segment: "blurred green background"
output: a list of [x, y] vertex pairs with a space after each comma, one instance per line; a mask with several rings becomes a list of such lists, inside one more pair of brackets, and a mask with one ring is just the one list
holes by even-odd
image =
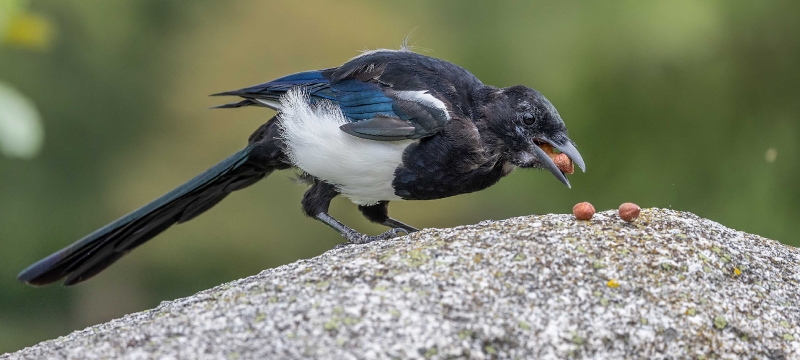
[[[800, 2], [662, 1], [577, 2], [481, 1], [404, 2], [306, 1], [301, 2], [120, 0], [110, 1], [32, 1], [27, 9], [47, 19], [54, 34], [45, 51], [0, 45], [0, 79], [28, 96], [37, 105], [47, 134], [41, 153], [30, 161], [0, 157], [0, 354], [221, 284], [325, 251], [343, 240], [326, 226], [302, 216], [299, 204], [304, 188], [291, 182], [291, 172], [276, 173], [246, 191], [236, 193], [195, 221], [172, 228], [87, 283], [69, 289], [57, 285], [36, 289], [16, 282], [15, 275], [27, 265], [166, 192], [244, 146], [250, 133], [274, 113], [267, 109], [207, 110], [225, 100], [205, 96], [262, 82], [290, 73], [339, 65], [363, 49], [396, 48], [410, 31], [419, 52], [460, 64], [488, 84], [503, 87], [522, 83], [540, 90], [557, 106], [588, 165], [588, 173], [572, 175], [573, 189], [567, 189], [546, 172], [518, 171], [486, 191], [437, 201], [394, 203], [391, 214], [419, 227], [446, 227], [529, 214], [568, 213], [577, 201], [591, 201], [599, 211], [614, 208], [623, 202], [689, 211], [737, 229], [797, 245], [800, 168], [800, 20]], [[367, 223], [348, 201], [335, 200], [332, 215], [364, 232], [376, 233], [384, 229]]]

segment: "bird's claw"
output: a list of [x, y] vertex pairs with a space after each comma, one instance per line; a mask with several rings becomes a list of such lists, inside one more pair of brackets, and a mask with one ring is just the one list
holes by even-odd
[[401, 236], [408, 235], [409, 231], [405, 229], [401, 228], [393, 228], [381, 234], [373, 236], [370, 236], [358, 233], [355, 233], [350, 236], [347, 236], [348, 242], [336, 245], [335, 249], [345, 247], [349, 245], [356, 244], [365, 244], [380, 240], [386, 240]]
[[375, 236], [368, 236], [364, 235], [367, 241], [365, 242], [367, 243], [379, 240], [386, 240], [401, 236], [400, 234], [407, 235], [410, 233], [406, 229], [400, 228], [394, 228], [387, 231], [382, 234]]
[[400, 233], [402, 233], [402, 236], [409, 235], [410, 233], [407, 229], [401, 228], [395, 228], [390, 230], [390, 231], [394, 231], [395, 235], [395, 237], [400, 236], [401, 236]]

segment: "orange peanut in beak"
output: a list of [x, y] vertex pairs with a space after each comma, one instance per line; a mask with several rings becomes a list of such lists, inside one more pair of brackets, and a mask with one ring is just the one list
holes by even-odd
[[548, 143], [540, 144], [540, 147], [551, 159], [562, 173], [567, 174], [574, 174], [574, 165], [572, 161], [566, 154], [562, 153], [556, 154], [552, 146]]

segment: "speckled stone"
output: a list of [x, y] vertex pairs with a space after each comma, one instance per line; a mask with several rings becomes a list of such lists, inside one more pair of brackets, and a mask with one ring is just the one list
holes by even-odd
[[736, 231], [688, 213], [661, 209], [643, 209], [637, 222], [625, 223], [612, 210], [599, 213], [590, 221], [576, 221], [572, 215], [528, 216], [449, 229], [429, 229], [398, 239], [331, 250], [315, 258], [283, 266], [127, 316], [9, 354], [1, 355], [0, 359], [314, 359], [569, 358], [748, 358], [799, 359], [800, 355], [800, 250], [764, 238]]

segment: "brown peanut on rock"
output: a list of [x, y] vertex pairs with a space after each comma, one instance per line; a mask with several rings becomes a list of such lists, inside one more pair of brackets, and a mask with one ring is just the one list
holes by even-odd
[[590, 220], [595, 213], [595, 209], [591, 203], [587, 202], [583, 202], [576, 204], [573, 208], [573, 213], [577, 220]]
[[638, 205], [631, 203], [623, 203], [619, 208], [619, 215], [621, 219], [627, 222], [631, 222], [637, 219], [640, 213], [640, 208]]

